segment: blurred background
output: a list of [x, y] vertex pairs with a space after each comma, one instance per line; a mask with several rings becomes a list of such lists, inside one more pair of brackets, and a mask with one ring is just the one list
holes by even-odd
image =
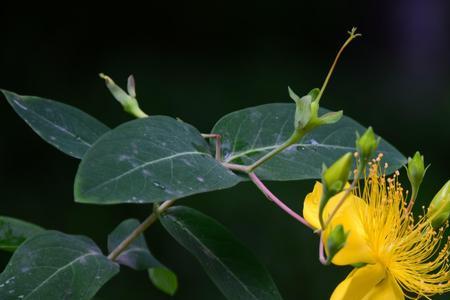
[[[450, 6], [447, 0], [374, 1], [297, 1], [292, 3], [268, 1], [231, 3], [147, 3], [143, 8], [127, 2], [116, 6], [109, 4], [97, 12], [91, 6], [78, 7], [67, 3], [49, 8], [10, 7], [3, 3], [0, 12], [0, 87], [19, 93], [45, 97], [79, 107], [112, 127], [130, 119], [110, 95], [96, 74], [103, 71], [124, 86], [129, 73], [135, 75], [140, 106], [148, 113], [177, 116], [207, 133], [222, 115], [245, 107], [274, 102], [288, 102], [287, 85], [302, 95], [321, 84], [336, 52], [352, 26], [357, 26], [364, 37], [355, 41], [344, 54], [321, 104], [329, 109], [340, 109], [364, 125], [370, 125], [408, 157], [419, 149], [431, 165], [419, 196], [423, 204], [427, 204], [440, 187], [449, 179], [450, 129]], [[153, 209], [146, 205], [94, 206], [73, 203], [72, 186], [78, 162], [43, 142], [15, 113], [5, 100], [0, 99], [0, 213], [30, 221], [51, 229], [90, 236], [105, 249], [107, 234], [123, 219], [131, 217], [142, 219]], [[267, 266], [285, 299], [326, 299], [351, 269], [321, 266], [317, 259], [317, 239], [313, 234], [271, 204], [248, 182], [229, 190], [199, 195], [183, 199], [180, 203], [196, 208], [214, 217], [230, 229]], [[145, 232], [153, 254], [179, 275], [179, 291], [172, 299], [224, 299], [193, 257], [168, 236], [159, 224]], [[170, 299], [151, 286], [146, 274], [123, 268], [122, 272], [103, 288], [98, 295], [100, 299]], [[270, 187], [294, 209], [300, 210], [304, 196], [312, 189], [313, 181], [270, 183]], [[0, 261], [2, 268], [10, 257], [1, 252]]]

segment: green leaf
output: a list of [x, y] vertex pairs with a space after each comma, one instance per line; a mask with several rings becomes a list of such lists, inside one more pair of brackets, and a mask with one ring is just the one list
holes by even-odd
[[[224, 159], [227, 162], [237, 163], [249, 165], [265, 154], [277, 147], [289, 138], [294, 129], [295, 104], [279, 103], [274, 103], [249, 108], [230, 113], [219, 120], [213, 128], [212, 133], [221, 134]], [[256, 174], [266, 180], [289, 180], [316, 179], [321, 177], [322, 164], [330, 165], [345, 153], [355, 151], [356, 132], [364, 133], [365, 128], [354, 120], [344, 116], [337, 124], [321, 126], [309, 133], [301, 140], [256, 169]], [[406, 163], [406, 158], [395, 148], [382, 139], [377, 151], [384, 153], [383, 161], [389, 163], [388, 172], [392, 172]], [[319, 116], [330, 111], [324, 109], [320, 109]]]
[[24, 241], [33, 236], [39, 233], [44, 231], [44, 229], [34, 224], [24, 221], [10, 217], [0, 216], [0, 250], [8, 251], [12, 252], [16, 250]]
[[153, 284], [159, 289], [165, 293], [172, 296], [175, 294], [178, 288], [178, 280], [176, 275], [170, 270], [162, 266], [163, 267], [158, 267], [152, 268], [148, 270], [149, 277]]
[[199, 193], [222, 189], [236, 185], [241, 179], [225, 168], [212, 157], [208, 145], [201, 135], [194, 127], [166, 116], [152, 116], [152, 117], [130, 121], [120, 126], [101, 137], [97, 143], [87, 153], [81, 163], [75, 181], [75, 198], [77, 202], [97, 204], [140, 203], [148, 203], [180, 198]]
[[106, 258], [92, 240], [85, 237], [69, 235], [54, 231], [46, 231], [29, 239], [19, 247], [12, 257], [5, 270], [0, 275], [0, 299], [6, 300], [13, 299], [41, 299], [50, 300], [71, 299], [84, 300], [91, 299], [102, 286], [119, 271], [119, 265]]
[[[117, 257], [116, 261], [121, 264], [136, 270], [148, 270], [150, 280], [156, 287], [165, 293], [170, 295], [174, 295], [178, 286], [178, 282], [176, 274], [166, 267], [155, 258], [150, 251], [143, 235], [141, 233], [137, 239], [130, 244], [128, 248]], [[120, 223], [112, 233], [108, 237], [108, 250], [111, 252], [131, 233], [140, 225], [139, 221], [136, 219], [127, 219]]]
[[6, 90], [1, 90], [12, 107], [27, 124], [43, 139], [61, 151], [76, 158], [81, 158], [97, 139], [110, 129], [94, 118], [82, 111], [74, 107], [51, 100], [33, 96], [22, 96]]
[[179, 243], [196, 257], [212, 280], [226, 297], [233, 300], [240, 299], [246, 300], [251, 299], [267, 300], [282, 299], [272, 279], [264, 266], [261, 265], [252, 253], [233, 237], [230, 232], [215, 220], [193, 209], [180, 206], [169, 208], [160, 218], [163, 225], [166, 229]]
[[[136, 270], [146, 270], [153, 267], [161, 266], [161, 263], [155, 259], [149, 250], [144, 237], [141, 233], [137, 239], [132, 242], [128, 248], [117, 257], [116, 261], [122, 265], [125, 265]], [[109, 252], [112, 252], [130, 233], [140, 225], [139, 221], [136, 219], [128, 219], [120, 223], [108, 237], [108, 248]]]

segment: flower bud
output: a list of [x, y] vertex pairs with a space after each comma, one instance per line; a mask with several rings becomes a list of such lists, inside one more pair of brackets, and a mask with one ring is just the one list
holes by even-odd
[[371, 126], [364, 133], [361, 137], [357, 132], [356, 147], [363, 161], [368, 161], [378, 146], [380, 138], [377, 139]]
[[323, 212], [327, 203], [333, 196], [337, 194], [343, 190], [348, 180], [351, 166], [352, 166], [352, 154], [349, 152], [340, 158], [332, 165], [328, 168], [324, 167], [322, 178], [323, 191], [319, 205], [319, 218], [322, 229], [325, 226], [323, 218]]
[[128, 77], [128, 84], [127, 84], [129, 95], [121, 88], [117, 85], [115, 83], [110, 77], [102, 73], [99, 73], [100, 78], [104, 79], [107, 87], [113, 96], [122, 106], [125, 111], [139, 118], [147, 117], [148, 115], [143, 112], [140, 108], [138, 102], [136, 98], [135, 85], [133, 76]]
[[289, 94], [292, 100], [294, 100], [296, 104], [296, 108], [294, 121], [294, 125], [296, 129], [302, 129], [306, 128], [309, 122], [311, 121], [312, 117], [311, 104], [312, 100], [312, 96], [308, 95], [304, 96], [300, 98], [293, 90], [288, 87]]
[[296, 130], [299, 131], [307, 132], [319, 126], [324, 125], [336, 123], [338, 121], [342, 118], [343, 113], [342, 111], [332, 112], [327, 113], [319, 117], [318, 115], [319, 109], [319, 103], [317, 100], [320, 90], [316, 88], [311, 90], [306, 96], [300, 97], [296, 94], [288, 87], [289, 94], [292, 100], [296, 101], [296, 108], [294, 125]]
[[434, 228], [437, 228], [443, 225], [450, 216], [450, 179], [440, 190], [435, 196], [431, 202], [428, 209], [427, 216], [431, 223]]
[[424, 157], [417, 151], [413, 157], [414, 158], [408, 158], [407, 173], [408, 178], [414, 191], [418, 191], [424, 177], [426, 170], [424, 163]]
[[343, 225], [340, 224], [335, 227], [331, 229], [331, 231], [328, 236], [326, 246], [327, 257], [327, 261], [328, 263], [332, 261], [333, 257], [345, 246], [348, 236], [349, 232], [345, 232]]
[[352, 166], [352, 161], [353, 155], [349, 151], [340, 158], [328, 168], [324, 170], [322, 177], [322, 183], [326, 192], [326, 193], [330, 194], [330, 197], [342, 191], [348, 181], [350, 170]]

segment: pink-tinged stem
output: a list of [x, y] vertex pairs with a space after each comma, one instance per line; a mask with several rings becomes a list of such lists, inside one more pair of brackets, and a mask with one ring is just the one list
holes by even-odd
[[319, 261], [324, 265], [328, 265], [329, 263], [326, 257], [325, 258], [324, 249], [323, 238], [323, 234], [320, 234], [319, 251]]
[[202, 134], [202, 137], [207, 138], [211, 138], [215, 139], [215, 152], [216, 152], [215, 156], [216, 160], [221, 161], [222, 161], [221, 144], [221, 135], [219, 134]]
[[258, 187], [267, 198], [273, 202], [289, 215], [309, 228], [314, 230], [316, 228], [314, 228], [302, 217], [296, 213], [292, 210], [286, 205], [270, 191], [257, 176], [255, 173], [250, 173], [248, 174], [253, 183]]

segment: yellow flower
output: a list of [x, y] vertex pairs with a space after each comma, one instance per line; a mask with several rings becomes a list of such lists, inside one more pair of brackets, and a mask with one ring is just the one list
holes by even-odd
[[[436, 232], [425, 217], [421, 217], [415, 222], [413, 216], [407, 210], [405, 203], [404, 192], [395, 175], [391, 178], [381, 175], [377, 164], [372, 164], [368, 177], [365, 180], [364, 187], [360, 187], [346, 199], [342, 206], [323, 232], [325, 242], [331, 229], [340, 223], [344, 226], [344, 230], [349, 232], [347, 242], [343, 249], [337, 253], [332, 262], [337, 265], [359, 265], [336, 288], [331, 296], [331, 300], [348, 300], [399, 299], [424, 297], [428, 298], [433, 295], [450, 291], [450, 282], [448, 254], [448, 241], [441, 247], [444, 230], [443, 226]], [[318, 209], [323, 187], [320, 183], [316, 183], [313, 191], [305, 197], [303, 212], [305, 219], [316, 228], [320, 228]], [[341, 199], [343, 192], [331, 198], [324, 210], [324, 220], [326, 220]]]

